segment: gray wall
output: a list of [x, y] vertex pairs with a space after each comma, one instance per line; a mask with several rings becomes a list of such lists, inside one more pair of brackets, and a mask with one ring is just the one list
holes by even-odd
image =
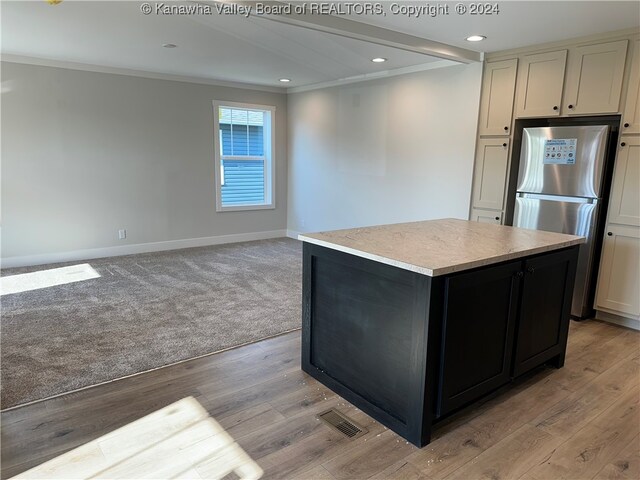
[[437, 69], [406, 75], [289, 95], [288, 106], [289, 176], [288, 229], [294, 231], [313, 231], [446, 217], [467, 218], [470, 198], [481, 81], [482, 65], [478, 63]]
[[[287, 175], [287, 98], [284, 94], [90, 72], [2, 62], [2, 193], [2, 257], [28, 256], [135, 244], [286, 229]], [[272, 105], [276, 105], [276, 210], [215, 213], [212, 99]], [[127, 228], [128, 239], [120, 241], [116, 235], [119, 228]]]

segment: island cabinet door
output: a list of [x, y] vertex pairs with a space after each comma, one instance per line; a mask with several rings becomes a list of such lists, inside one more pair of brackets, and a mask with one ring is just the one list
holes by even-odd
[[520, 375], [552, 359], [556, 367], [561, 367], [564, 363], [576, 266], [578, 247], [568, 249], [532, 258], [525, 261], [520, 315], [517, 329], [514, 362], [514, 376]]
[[440, 369], [440, 383], [436, 416], [442, 416], [509, 382], [510, 378], [513, 341], [522, 272], [522, 261], [517, 261], [497, 266], [482, 268], [473, 272], [454, 275], [445, 279], [445, 304]]

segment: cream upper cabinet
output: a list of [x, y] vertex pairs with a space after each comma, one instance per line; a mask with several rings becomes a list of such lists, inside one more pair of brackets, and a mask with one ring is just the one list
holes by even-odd
[[483, 87], [480, 108], [479, 135], [494, 136], [501, 135], [508, 136], [511, 128], [517, 69], [517, 59], [486, 63], [482, 83]]
[[574, 115], [618, 112], [620, 107], [620, 100], [628, 42], [628, 40], [577, 47], [569, 51], [563, 107], [563, 115]]
[[473, 207], [484, 209], [502, 210], [503, 206], [504, 194], [508, 162], [508, 139], [478, 139], [474, 176]]
[[475, 221], [482, 223], [486, 223], [501, 224], [502, 218], [502, 212], [498, 212], [494, 211], [478, 209], [472, 208], [470, 220]]
[[518, 95], [516, 113], [518, 117], [547, 117], [560, 115], [560, 108], [562, 98], [567, 50], [562, 50], [525, 56], [521, 58], [518, 76]]
[[640, 226], [640, 138], [636, 136], [623, 136], [619, 141], [618, 151], [611, 192], [608, 223]]
[[603, 250], [596, 298], [596, 309], [611, 310], [636, 317], [640, 314], [640, 227], [609, 225], [604, 238]]
[[626, 100], [623, 112], [622, 129], [623, 134], [629, 133], [640, 134], [640, 40], [635, 40], [633, 48], [633, 56], [631, 64], [631, 69]]

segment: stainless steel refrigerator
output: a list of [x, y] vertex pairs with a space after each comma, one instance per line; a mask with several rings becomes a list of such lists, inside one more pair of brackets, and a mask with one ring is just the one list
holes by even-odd
[[591, 272], [597, 267], [595, 232], [601, 212], [605, 161], [609, 126], [562, 126], [554, 127], [523, 128], [523, 132], [514, 213], [513, 226], [585, 236], [588, 240], [580, 249], [571, 313], [574, 317], [585, 318], [592, 310], [590, 292], [595, 279]]

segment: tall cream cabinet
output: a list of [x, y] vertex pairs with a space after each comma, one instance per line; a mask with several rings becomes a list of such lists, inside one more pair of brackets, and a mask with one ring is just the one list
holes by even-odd
[[609, 225], [606, 230], [601, 261], [596, 300], [596, 309], [627, 315], [636, 320], [640, 315], [640, 228], [622, 225]]
[[483, 78], [483, 84], [479, 122], [479, 136], [502, 136], [510, 134], [515, 90], [517, 66], [517, 59], [486, 63]]
[[640, 259], [640, 30], [634, 29], [516, 50], [487, 54], [484, 67], [472, 192], [469, 218], [480, 222], [503, 223], [508, 200], [506, 196], [509, 180], [515, 178], [510, 168], [515, 120], [520, 119], [621, 114], [620, 133], [603, 242], [598, 283], [594, 306], [596, 310], [621, 319], [623, 324], [640, 329]]
[[477, 145], [474, 178], [473, 207], [479, 209], [485, 209], [501, 211], [503, 208], [508, 160], [508, 138], [484, 138], [479, 140]]
[[622, 135], [614, 173], [607, 224], [605, 231], [595, 305], [595, 309], [616, 314], [622, 314], [637, 321], [640, 328], [640, 152], [640, 136]]
[[595, 303], [596, 311], [623, 317], [625, 322], [615, 321], [640, 330], [640, 122], [640, 40], [636, 39], [632, 44], [632, 49], [630, 74], [622, 118], [621, 134], [618, 146], [603, 245]]
[[636, 40], [633, 45], [633, 54], [632, 58], [629, 85], [627, 92], [627, 96], [624, 108], [623, 119], [622, 121], [623, 125], [622, 134], [640, 134], [640, 40]]
[[476, 146], [476, 155], [474, 171], [471, 220], [501, 224], [504, 212], [504, 199], [508, 166], [509, 153], [518, 60], [513, 58], [502, 61], [487, 62], [484, 68], [478, 132], [480, 137]]
[[616, 224], [640, 226], [640, 136], [622, 136], [619, 144], [610, 198], [608, 222]]

